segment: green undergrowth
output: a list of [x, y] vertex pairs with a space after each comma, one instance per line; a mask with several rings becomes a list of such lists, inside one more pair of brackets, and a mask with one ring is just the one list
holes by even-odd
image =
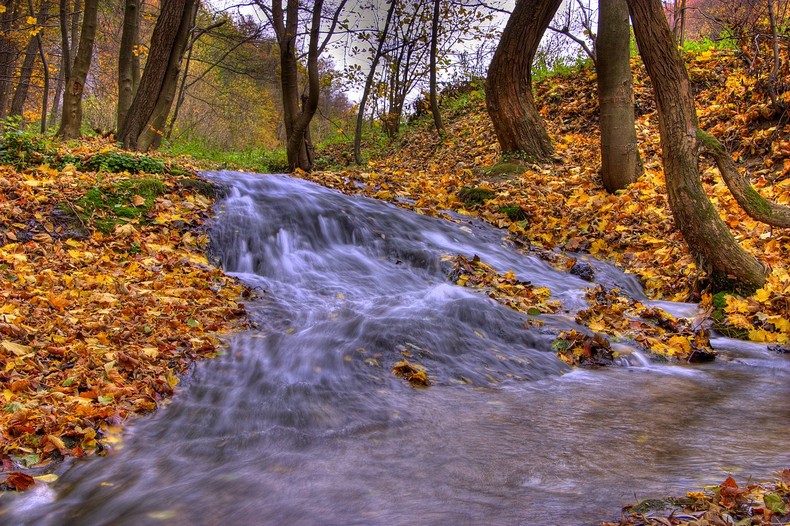
[[[136, 219], [143, 220], [155, 202], [156, 198], [164, 194], [166, 189], [162, 181], [152, 178], [122, 180], [112, 185], [102, 186], [94, 186], [87, 191], [84, 196], [74, 203], [73, 211], [78, 215], [79, 219], [87, 224], [91, 224], [98, 230], [104, 233], [110, 233], [119, 225]], [[71, 208], [64, 205], [61, 209], [65, 212], [71, 212]]]
[[162, 153], [175, 156], [185, 155], [212, 163], [218, 169], [238, 169], [264, 173], [285, 173], [289, 172], [286, 153], [284, 149], [271, 150], [259, 149], [250, 149], [239, 151], [229, 151], [197, 142], [180, 141], [162, 148]]

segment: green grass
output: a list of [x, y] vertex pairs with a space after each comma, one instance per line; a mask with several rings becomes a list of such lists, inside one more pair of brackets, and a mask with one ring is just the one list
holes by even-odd
[[161, 149], [162, 153], [176, 156], [181, 155], [187, 155], [197, 159], [205, 160], [215, 164], [221, 168], [246, 170], [264, 173], [273, 173], [288, 172], [287, 157], [284, 148], [272, 151], [257, 148], [240, 151], [228, 151], [212, 147], [197, 141], [177, 142]]

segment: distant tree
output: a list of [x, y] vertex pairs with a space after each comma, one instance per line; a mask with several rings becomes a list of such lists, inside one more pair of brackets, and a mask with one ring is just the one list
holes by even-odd
[[63, 96], [63, 104], [61, 122], [57, 135], [67, 139], [79, 137], [82, 120], [82, 95], [92, 59], [97, 24], [98, 0], [85, 0], [83, 4], [83, 18], [78, 50], [71, 68], [71, 74], [66, 81], [66, 90]]
[[519, 0], [506, 25], [488, 71], [486, 97], [487, 108], [503, 153], [514, 153], [521, 152], [535, 159], [546, 159], [552, 154], [553, 148], [532, 95], [532, 63], [544, 32], [549, 25], [562, 0]]
[[309, 172], [313, 166], [313, 148], [309, 130], [310, 123], [317, 110], [320, 96], [320, 82], [319, 57], [326, 47], [337, 26], [339, 17], [347, 1], [339, 1], [328, 18], [329, 26], [322, 32], [322, 21], [324, 5], [323, 0], [316, 0], [308, 11], [310, 15], [306, 57], [307, 83], [306, 94], [299, 96], [299, 62], [297, 54], [297, 36], [300, 20], [300, 9], [304, 8], [299, 0], [288, 0], [284, 10], [282, 0], [273, 0], [269, 6], [261, 0], [257, 0], [257, 5], [262, 9], [273, 25], [280, 50], [281, 85], [284, 119], [287, 141], [286, 151], [290, 170], [298, 168]]
[[440, 0], [433, 0], [433, 9], [431, 21], [430, 46], [429, 85], [429, 101], [434, 123], [436, 130], [440, 137], [446, 134], [439, 107], [438, 100], [437, 73], [438, 66], [437, 61], [439, 32], [440, 12]]
[[599, 5], [599, 22], [595, 46], [597, 53], [596, 65], [600, 115], [602, 174], [603, 184], [607, 191], [612, 192], [624, 188], [642, 174], [642, 164], [637, 145], [634, 110], [632, 74], [630, 64], [630, 29], [628, 7], [625, 0], [600, 0]]
[[382, 31], [375, 31], [376, 45], [372, 58], [370, 67], [365, 81], [362, 95], [357, 112], [355, 133], [354, 138], [354, 159], [357, 164], [361, 164], [362, 160], [361, 153], [361, 140], [366, 106], [372, 87], [378, 65], [383, 53], [393, 15], [398, 4], [398, 0], [391, 0], [388, 7], [384, 25]]

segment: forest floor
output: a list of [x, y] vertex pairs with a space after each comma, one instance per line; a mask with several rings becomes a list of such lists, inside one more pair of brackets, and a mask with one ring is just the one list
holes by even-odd
[[[19, 490], [54, 480], [47, 466], [61, 459], [100, 452], [118, 440], [118, 427], [127, 417], [150, 412], [166, 400], [191, 362], [221, 353], [220, 334], [245, 325], [242, 288], [206, 260], [207, 237], [202, 228], [213, 201], [212, 187], [192, 177], [195, 167], [191, 160], [131, 156], [100, 140], [61, 144], [22, 134], [6, 135], [0, 176], [0, 373], [5, 409], [0, 415], [0, 489]], [[638, 133], [646, 173], [626, 190], [610, 196], [601, 187], [594, 74], [583, 69], [568, 76], [551, 77], [537, 85], [537, 96], [556, 148], [555, 159], [543, 165], [501, 157], [480, 89], [460, 89], [445, 108], [448, 136], [439, 141], [426, 117], [409, 125], [398, 142], [375, 156], [366, 166], [296, 174], [345, 192], [369, 195], [427, 214], [445, 216], [452, 211], [485, 220], [508, 231], [516, 243], [565, 270], [589, 277], [581, 253], [600, 257], [639, 277], [651, 299], [700, 302], [700, 315], [693, 320], [676, 319], [657, 309], [648, 309], [617, 291], [591, 287], [588, 308], [576, 319], [594, 334], [633, 339], [658, 359], [681, 362], [713, 358], [704, 328], [708, 319], [725, 334], [768, 344], [778, 352], [786, 351], [790, 336], [790, 232], [768, 228], [744, 216], [711, 166], [704, 166], [704, 185], [742, 245], [772, 268], [767, 285], [749, 297], [711, 293], [704, 273], [693, 264], [666, 203], [655, 112], [643, 71], [637, 75]], [[717, 136], [750, 171], [753, 182], [766, 197], [790, 205], [790, 137], [732, 53], [703, 51], [687, 58], [703, 128]], [[727, 517], [757, 525], [786, 514], [790, 492], [790, 472], [783, 472], [773, 484], [739, 486], [729, 479], [715, 488], [681, 497], [682, 513], [665, 519], [646, 507], [626, 510], [622, 524], [732, 524]], [[457, 257], [453, 266], [458, 285], [476, 287], [512, 308], [534, 315], [557, 308], [545, 293], [509, 273], [498, 274], [482, 261]], [[612, 360], [606, 338], [571, 332], [561, 334], [560, 358], [579, 366]], [[336, 145], [320, 152], [323, 164], [343, 165], [349, 145]]]

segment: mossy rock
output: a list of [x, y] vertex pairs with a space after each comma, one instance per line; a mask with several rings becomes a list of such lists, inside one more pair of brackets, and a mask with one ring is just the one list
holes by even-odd
[[494, 198], [496, 194], [493, 190], [485, 188], [475, 187], [474, 188], [468, 187], [463, 187], [457, 194], [458, 198], [466, 205], [482, 205], [486, 201]]
[[512, 162], [500, 162], [489, 167], [480, 169], [478, 174], [483, 178], [494, 181], [501, 181], [513, 179], [522, 175], [526, 171], [526, 167], [520, 164]]

